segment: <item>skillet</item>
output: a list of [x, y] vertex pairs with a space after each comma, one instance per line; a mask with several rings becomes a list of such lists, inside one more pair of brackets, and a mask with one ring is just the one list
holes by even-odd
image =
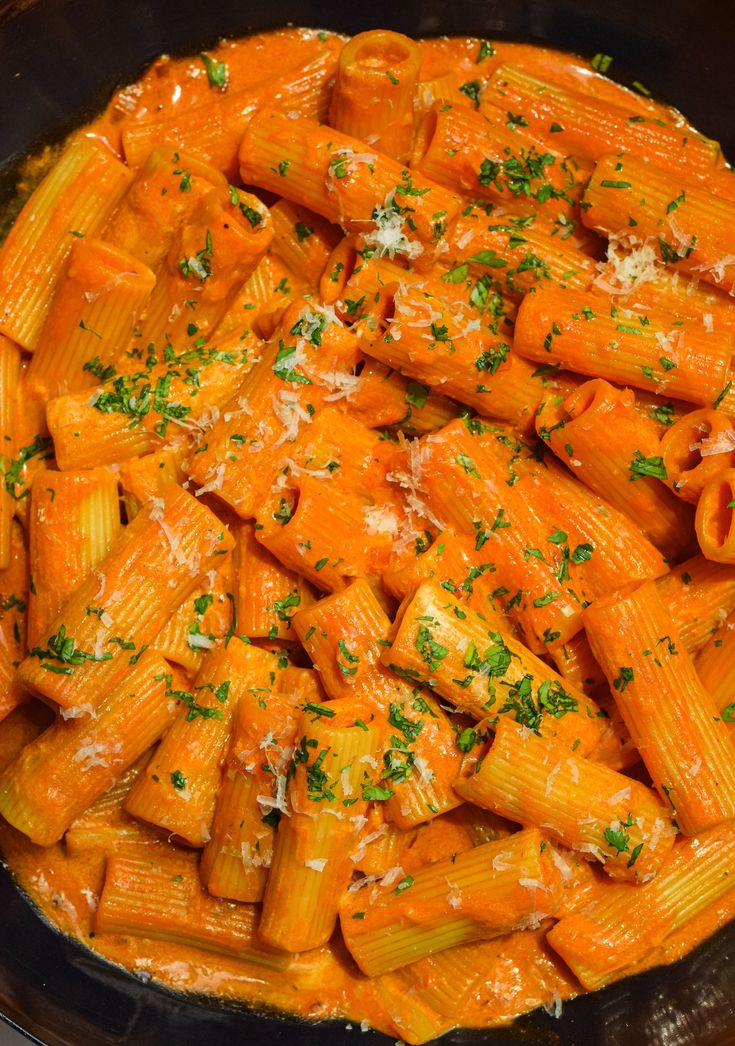
[[[134, 80], [159, 53], [189, 54], [211, 46], [221, 36], [239, 35], [292, 23], [352, 33], [369, 28], [390, 28], [412, 35], [464, 34], [545, 44], [590, 56], [601, 51], [615, 58], [608, 73], [624, 83], [641, 82], [657, 97], [678, 106], [703, 133], [721, 140], [727, 157], [735, 158], [735, 63], [731, 49], [735, 31], [735, 7], [723, 0], [372, 0], [368, 8], [333, 0], [219, 0], [215, 3], [187, 0], [0, 0], [0, 207], [14, 195], [19, 159], [40, 143], [56, 141], [101, 108], [115, 87]], [[315, 1024], [273, 1015], [263, 1015], [148, 985], [50, 929], [17, 888], [6, 868], [0, 867], [0, 1016], [42, 1046], [281, 1046], [388, 1046], [390, 1038], [337, 1022]], [[508, 1029], [451, 1032], [440, 1041], [453, 1046], [735, 1046], [735, 921], [676, 965], [657, 969], [565, 1004], [558, 1019], [539, 1010]]]

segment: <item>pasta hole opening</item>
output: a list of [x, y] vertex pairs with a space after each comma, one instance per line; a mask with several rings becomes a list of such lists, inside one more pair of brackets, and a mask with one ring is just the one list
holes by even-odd
[[712, 426], [709, 422], [704, 421], [689, 427], [677, 434], [677, 438], [671, 440], [667, 455], [667, 470], [670, 462], [672, 471], [681, 475], [692, 472], [702, 463], [703, 458], [701, 445], [711, 438]]
[[600, 398], [600, 390], [597, 382], [587, 382], [570, 394], [563, 403], [564, 412], [569, 415], [571, 419], [575, 419], [586, 413], [592, 409]]
[[341, 298], [349, 281], [353, 275], [356, 267], [358, 257], [356, 244], [353, 238], [347, 236], [334, 249], [328, 260], [320, 280], [319, 288], [324, 304], [331, 305]]
[[731, 505], [735, 496], [731, 482], [723, 481], [718, 483], [709, 500], [707, 516], [707, 538], [718, 548], [724, 547], [728, 540], [733, 526], [733, 509]]
[[438, 117], [436, 105], [428, 111], [423, 119], [420, 123], [416, 132], [414, 147], [410, 163], [412, 167], [418, 167], [426, 157], [436, 135], [438, 124]]
[[386, 330], [390, 330], [391, 324], [398, 321], [396, 302], [395, 298], [398, 288], [396, 284], [387, 284], [381, 292], [379, 306], [379, 315]]
[[376, 38], [373, 34], [369, 34], [370, 38], [364, 40], [356, 50], [354, 56], [355, 63], [363, 68], [380, 72], [386, 72], [390, 70], [396, 70], [402, 65], [415, 59], [416, 47], [409, 39], [403, 39], [400, 35], [387, 33]]

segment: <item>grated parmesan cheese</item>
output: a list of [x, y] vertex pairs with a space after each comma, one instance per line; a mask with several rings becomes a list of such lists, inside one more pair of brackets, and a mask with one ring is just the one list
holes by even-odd
[[376, 248], [376, 253], [379, 258], [386, 256], [393, 259], [398, 252], [413, 260], [424, 252], [420, 242], [409, 240], [404, 231], [405, 219], [396, 208], [394, 190], [387, 195], [383, 205], [375, 208], [373, 215], [375, 226], [374, 230], [365, 234], [364, 239], [365, 243]]
[[382, 887], [388, 887], [405, 875], [404, 869], [400, 865], [396, 865], [386, 871], [381, 879], [378, 880]]
[[256, 800], [262, 810], [268, 812], [275, 810], [290, 817], [290, 813], [286, 801], [286, 792], [287, 780], [285, 775], [281, 774], [277, 774], [276, 779], [276, 787], [275, 796], [265, 795], [260, 795], [256, 796]]
[[501, 852], [494, 857], [492, 862], [493, 870], [500, 872], [509, 871], [512, 867], [512, 862], [508, 862], [512, 855], [508, 852]]
[[97, 767], [108, 768], [112, 757], [122, 749], [121, 741], [110, 745], [110, 742], [89, 742], [79, 747], [72, 757], [72, 762], [79, 762], [81, 771], [87, 771]]
[[298, 435], [299, 426], [302, 421], [308, 424], [312, 422], [312, 417], [305, 408], [301, 406], [299, 393], [285, 390], [271, 396], [274, 414], [283, 426], [283, 431], [273, 444], [271, 448], [276, 448], [287, 442], [294, 442]]
[[699, 442], [691, 444], [688, 449], [692, 452], [698, 450], [703, 458], [728, 453], [735, 451], [735, 429], [730, 428], [718, 434], [713, 438], [706, 438]]
[[322, 873], [327, 863], [327, 859], [308, 859], [304, 861], [306, 867], [317, 872]]
[[79, 718], [86, 715], [90, 715], [93, 719], [96, 715], [94, 708], [91, 703], [87, 703], [80, 705], [66, 708], [62, 708], [60, 712], [62, 719], [66, 720]]
[[735, 255], [729, 254], [724, 256], [716, 262], [709, 264], [704, 263], [692, 267], [693, 271], [710, 273], [716, 283], [721, 283], [726, 274], [725, 270], [730, 266], [735, 265]]
[[655, 278], [657, 274], [658, 260], [654, 246], [647, 242], [643, 243], [623, 232], [609, 238], [606, 262], [598, 265], [601, 274], [593, 281], [593, 285], [612, 294], [622, 294], [631, 292], [634, 288]]
[[198, 497], [211, 491], [218, 491], [222, 489], [225, 473], [225, 464], [221, 463], [213, 467], [207, 474], [205, 483], [196, 489], [194, 493]]
[[519, 885], [530, 890], [545, 890], [545, 885], [539, 880], [532, 878], [519, 878]]
[[363, 507], [363, 514], [367, 531], [370, 534], [388, 534], [392, 536], [396, 536], [399, 529], [399, 520], [395, 513], [384, 506], [376, 505]]

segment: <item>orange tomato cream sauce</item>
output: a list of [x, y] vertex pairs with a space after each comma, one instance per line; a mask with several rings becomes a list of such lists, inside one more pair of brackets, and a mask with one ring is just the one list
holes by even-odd
[[69, 141], [26, 203], [0, 252], [0, 423], [6, 443], [0, 511], [0, 853], [20, 886], [50, 924], [144, 981], [319, 1020], [336, 1017], [417, 1045], [454, 1028], [503, 1025], [540, 1006], [557, 1016], [566, 999], [684, 955], [734, 917], [735, 797], [735, 661], [734, 418], [735, 182], [717, 147], [674, 110], [606, 78], [608, 55], [589, 61], [535, 46], [470, 38], [418, 40], [379, 30], [350, 39], [317, 30], [287, 29], [227, 42], [191, 58], [160, 58]]

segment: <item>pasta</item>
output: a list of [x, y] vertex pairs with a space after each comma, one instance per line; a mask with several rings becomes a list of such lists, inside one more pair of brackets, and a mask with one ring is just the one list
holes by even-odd
[[311, 1016], [347, 1018], [417, 1046], [459, 1025], [490, 1027], [681, 955], [734, 916], [735, 736], [735, 443], [733, 178], [716, 143], [696, 133], [676, 111], [612, 83], [586, 61], [531, 47], [469, 39], [416, 40], [382, 29], [354, 36], [289, 29], [222, 44], [191, 59], [160, 59], [66, 147], [22, 208], [0, 251], [0, 846], [5, 862], [51, 921], [115, 962], [167, 984]]

